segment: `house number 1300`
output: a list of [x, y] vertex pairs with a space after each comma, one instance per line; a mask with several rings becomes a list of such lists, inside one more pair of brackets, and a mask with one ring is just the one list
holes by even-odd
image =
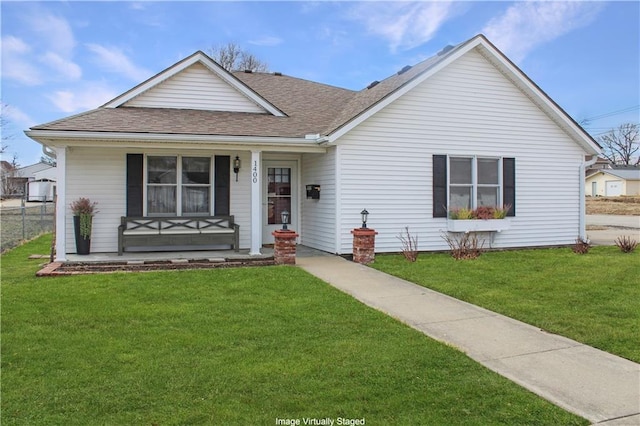
[[254, 162], [252, 170], [252, 179], [253, 183], [257, 183], [258, 181], [258, 172], [257, 161], [254, 161]]

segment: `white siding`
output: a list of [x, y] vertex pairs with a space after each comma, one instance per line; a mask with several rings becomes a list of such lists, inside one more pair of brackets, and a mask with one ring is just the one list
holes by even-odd
[[[126, 214], [126, 153], [140, 153], [156, 155], [177, 155], [177, 150], [148, 150], [117, 148], [85, 148], [75, 147], [67, 151], [67, 198], [68, 204], [80, 197], [85, 197], [98, 202], [97, 208], [98, 212], [94, 217], [91, 247], [91, 252], [117, 252], [117, 229], [120, 222], [120, 217]], [[180, 150], [179, 154], [199, 156], [230, 155], [232, 159], [238, 154], [242, 161], [238, 182], [235, 181], [235, 175], [231, 169], [230, 202], [230, 209], [240, 227], [240, 248], [250, 247], [250, 211], [249, 207], [250, 181], [250, 154], [209, 150]], [[75, 253], [75, 245], [72, 212], [67, 204], [66, 223], [66, 244], [68, 253]]]
[[107, 149], [101, 150], [86, 148], [74, 147], [67, 150], [67, 170], [66, 181], [67, 185], [66, 228], [66, 248], [68, 253], [75, 253], [76, 249], [74, 237], [73, 216], [68, 205], [82, 196], [98, 203], [96, 207], [98, 212], [93, 219], [93, 227], [91, 239], [91, 252], [117, 252], [117, 229], [120, 222], [120, 216], [125, 215], [126, 203], [125, 199], [126, 161], [126, 151], [122, 149]]
[[265, 113], [264, 110], [228, 84], [203, 65], [196, 63], [142, 94], [125, 103], [124, 106], [137, 107], [174, 108], [242, 112]]
[[[301, 183], [303, 195], [302, 200], [302, 229], [300, 243], [307, 246], [332, 253], [336, 252], [335, 241], [336, 219], [335, 210], [336, 196], [335, 175], [336, 147], [332, 147], [326, 154], [305, 154], [302, 158], [302, 176]], [[309, 184], [321, 184], [320, 200], [306, 199], [306, 191], [305, 186]]]
[[232, 153], [216, 152], [217, 155], [231, 155], [231, 162], [237, 154], [241, 161], [241, 168], [238, 175], [238, 182], [236, 182], [232, 163], [231, 168], [230, 197], [230, 214], [234, 216], [235, 221], [240, 225], [240, 247], [244, 249], [250, 248], [251, 244], [251, 152], [237, 152]]
[[339, 231], [340, 253], [350, 253], [352, 242], [350, 231], [359, 225], [359, 213], [364, 207], [368, 209], [370, 227], [377, 230], [376, 251], [400, 251], [401, 245], [397, 237], [406, 225], [412, 234], [419, 235], [419, 250], [441, 250], [449, 248], [441, 237], [446, 227], [446, 218], [432, 218], [432, 154], [495, 156], [516, 157], [516, 217], [512, 218], [511, 229], [496, 235], [492, 247], [508, 247], [568, 244], [574, 242], [579, 233], [579, 188], [581, 184], [579, 169], [584, 153], [557, 125], [477, 52], [471, 51], [346, 134], [337, 142], [340, 146], [339, 164], [341, 188], [339, 210], [342, 223]]

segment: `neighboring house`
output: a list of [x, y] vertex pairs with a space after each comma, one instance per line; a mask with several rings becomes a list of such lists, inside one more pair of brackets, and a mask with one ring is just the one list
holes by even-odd
[[14, 191], [13, 187], [14, 183], [11, 178], [15, 175], [16, 168], [10, 163], [4, 160], [0, 160], [0, 198], [4, 198], [8, 196], [11, 196]]
[[625, 196], [640, 195], [640, 168], [623, 168], [619, 169], [616, 168], [612, 169], [604, 169], [598, 170], [588, 175], [585, 180], [585, 191], [588, 196], [607, 196], [609, 197], [627, 195]]
[[[31, 128], [26, 134], [57, 153], [58, 176], [57, 259], [75, 251], [70, 202], [82, 196], [98, 202], [99, 212], [93, 220], [92, 251], [116, 252], [120, 216], [186, 215], [234, 215], [240, 226], [240, 246], [257, 255], [264, 244], [273, 242], [272, 231], [281, 227], [280, 212], [290, 211], [290, 227], [298, 231], [301, 244], [332, 253], [352, 253], [352, 229], [360, 226], [360, 211], [369, 210], [369, 227], [377, 229], [376, 251], [393, 252], [402, 249], [397, 237], [406, 226], [419, 238], [420, 250], [449, 249], [441, 234], [447, 230], [447, 208], [510, 204], [511, 227], [492, 236], [492, 246], [497, 248], [572, 244], [579, 235], [584, 236], [584, 170], [599, 154], [599, 145], [533, 82], [481, 34], [454, 47], [449, 46], [435, 56], [356, 92], [275, 73], [227, 72], [201, 51], [193, 54], [95, 110]], [[319, 187], [320, 198], [306, 198], [306, 185]], [[236, 156], [241, 162], [238, 175], [232, 172]], [[555, 162], [542, 161], [552, 155]]]
[[608, 169], [612, 168], [612, 166], [611, 162], [607, 159], [603, 157], [598, 157], [595, 163], [587, 167], [587, 177], [592, 171], [593, 170]]
[[[3, 171], [2, 178], [2, 196], [7, 197], [15, 197], [30, 196], [29, 189], [31, 186], [31, 182], [45, 180], [49, 181], [55, 181], [56, 175], [56, 168], [44, 162], [40, 162], [27, 166], [14, 168], [8, 163], [4, 160], [2, 166]], [[48, 201], [52, 200], [53, 188], [47, 193]], [[40, 201], [40, 199], [31, 199], [28, 201]], [[52, 188], [52, 184], [49, 184], [48, 188]], [[7, 167], [4, 163], [8, 164]]]

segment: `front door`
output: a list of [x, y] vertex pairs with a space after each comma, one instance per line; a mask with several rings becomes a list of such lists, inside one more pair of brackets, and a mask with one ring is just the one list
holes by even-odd
[[274, 230], [282, 228], [282, 212], [285, 211], [289, 212], [288, 228], [297, 230], [297, 162], [293, 161], [265, 161], [263, 165], [263, 180], [264, 184], [263, 193], [263, 244], [273, 244], [274, 240], [272, 233]]

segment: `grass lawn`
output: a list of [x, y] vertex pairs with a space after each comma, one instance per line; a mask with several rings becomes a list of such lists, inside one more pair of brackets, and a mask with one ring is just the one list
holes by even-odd
[[333, 418], [366, 419], [366, 425], [557, 425], [588, 424], [585, 420], [568, 413], [477, 364], [458, 351], [437, 342], [360, 303], [295, 267], [273, 267], [34, 278], [39, 261], [26, 259], [30, 253], [47, 253], [49, 238], [42, 238], [2, 255], [2, 425], [93, 425], [276, 424], [276, 419]]
[[447, 253], [420, 254], [417, 263], [409, 263], [400, 255], [377, 256], [374, 267], [407, 280], [508, 316], [640, 363], [640, 250], [625, 255], [616, 247], [593, 247], [586, 255], [576, 255], [568, 248], [487, 252], [477, 259], [457, 261]]

